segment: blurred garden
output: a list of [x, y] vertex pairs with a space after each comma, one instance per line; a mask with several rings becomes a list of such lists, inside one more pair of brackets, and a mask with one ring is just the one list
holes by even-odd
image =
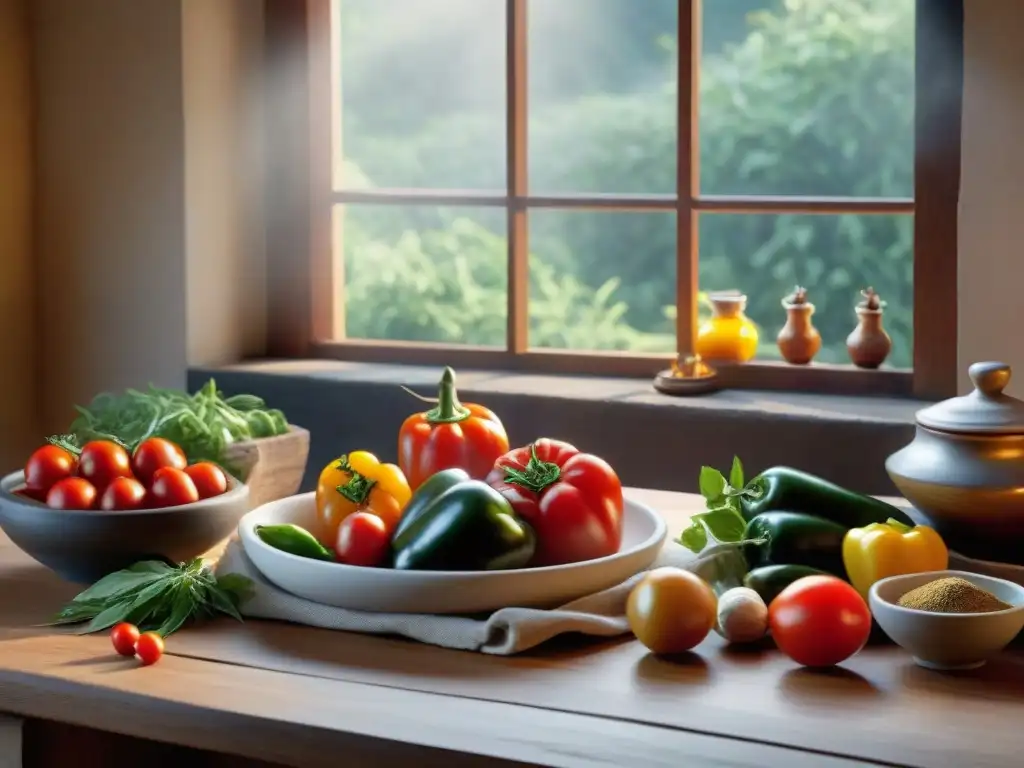
[[[909, 197], [913, 194], [914, 0], [704, 0], [700, 95], [700, 192], [709, 195]], [[501, 191], [505, 186], [504, 0], [341, 0], [343, 186]], [[529, 178], [531, 194], [674, 192], [676, 161], [675, 82], [676, 0], [529, 0]], [[853, 309], [862, 288], [872, 284], [887, 302], [886, 326], [894, 341], [891, 364], [907, 368], [912, 360], [912, 217], [883, 215], [703, 215], [700, 224], [700, 290], [740, 289], [748, 295], [748, 315], [762, 327], [761, 358], [777, 359], [774, 337], [786, 318], [779, 301], [798, 284], [806, 286], [824, 342], [819, 361], [846, 362], [844, 340], [856, 323]], [[347, 332], [351, 337], [503, 346], [506, 315], [506, 219], [503, 209], [359, 205], [345, 206], [341, 242], [345, 259]], [[530, 212], [530, 344], [563, 349], [673, 351], [675, 221], [671, 213], [588, 212], [543, 209]]]

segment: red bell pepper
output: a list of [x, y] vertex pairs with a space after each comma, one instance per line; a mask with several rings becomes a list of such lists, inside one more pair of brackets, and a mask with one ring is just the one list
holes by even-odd
[[612, 467], [599, 457], [581, 452], [566, 442], [543, 438], [527, 446], [511, 451], [497, 460], [486, 480], [512, 504], [514, 510], [533, 527], [537, 537], [537, 548], [533, 565], [552, 565], [578, 562], [614, 554], [620, 549], [622, 535], [623, 498], [621, 482]]
[[409, 416], [401, 426], [398, 446], [399, 466], [405, 475], [413, 492], [433, 474], [446, 469], [459, 468], [465, 470], [473, 479], [484, 480], [497, 459], [509, 450], [509, 440], [500, 419], [489, 409], [473, 403], [460, 404], [457, 394], [453, 369], [446, 367], [441, 377], [436, 408]]

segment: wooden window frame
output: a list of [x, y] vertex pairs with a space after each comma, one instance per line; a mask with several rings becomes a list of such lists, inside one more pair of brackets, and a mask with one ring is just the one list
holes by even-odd
[[[338, 26], [331, 0], [266, 0], [268, 188], [267, 193], [268, 354], [277, 357], [322, 357], [346, 360], [455, 366], [555, 373], [651, 377], [675, 356], [537, 349], [528, 347], [528, 210], [675, 212], [677, 221], [677, 351], [681, 356], [692, 352], [697, 319], [697, 216], [702, 213], [914, 214], [914, 350], [912, 370], [866, 371], [843, 365], [794, 366], [770, 361], [720, 368], [724, 387], [943, 398], [955, 394], [957, 377], [957, 219], [959, 194], [963, 60], [963, 0], [917, 0], [914, 199], [724, 196], [698, 194], [698, 103], [700, 0], [679, 0], [677, 189], [674, 195], [530, 195], [527, 181], [526, 0], [507, 0], [507, 187], [501, 194], [470, 190], [382, 189], [352, 191], [336, 189], [340, 160], [340, 86], [332, 53]], [[372, 340], [335, 340], [343, 336], [343, 259], [332, 251], [333, 210], [337, 204], [505, 207], [508, 218], [508, 320], [506, 349]]]

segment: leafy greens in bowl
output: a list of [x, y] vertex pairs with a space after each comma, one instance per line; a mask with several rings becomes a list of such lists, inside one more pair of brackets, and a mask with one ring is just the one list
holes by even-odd
[[290, 430], [287, 420], [280, 410], [268, 408], [262, 399], [254, 395], [242, 394], [226, 397], [217, 388], [212, 378], [194, 394], [150, 386], [146, 392], [130, 389], [121, 394], [101, 393], [86, 407], [76, 407], [78, 415], [65, 434], [50, 439], [54, 444], [79, 448], [90, 440], [111, 440], [122, 445], [131, 452], [145, 439], [155, 436], [170, 440], [181, 447], [190, 463], [209, 460], [224, 465], [228, 447], [236, 443], [287, 434]]

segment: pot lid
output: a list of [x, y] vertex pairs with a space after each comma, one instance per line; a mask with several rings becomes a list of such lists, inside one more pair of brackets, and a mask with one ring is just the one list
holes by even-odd
[[974, 391], [966, 395], [952, 398], [923, 409], [917, 413], [917, 421], [922, 426], [941, 431], [961, 433], [1012, 434], [1024, 433], [1024, 402], [1003, 393], [1011, 378], [1011, 366], [1001, 362], [978, 362], [970, 366], [969, 375], [974, 385]]

